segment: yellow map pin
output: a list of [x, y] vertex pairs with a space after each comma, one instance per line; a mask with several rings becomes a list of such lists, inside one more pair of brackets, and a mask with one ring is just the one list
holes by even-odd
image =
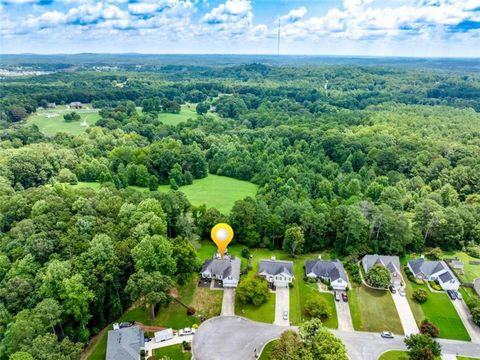
[[211, 231], [211, 238], [217, 246], [222, 259], [223, 258], [226, 248], [233, 238], [234, 234], [233, 229], [228, 224], [224, 223], [219, 223], [214, 226]]

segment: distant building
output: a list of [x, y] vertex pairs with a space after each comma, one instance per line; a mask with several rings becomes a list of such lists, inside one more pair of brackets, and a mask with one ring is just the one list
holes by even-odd
[[476, 293], [480, 296], [480, 278], [476, 278], [478, 279], [475, 279], [473, 283], [473, 287]]
[[384, 256], [374, 254], [376, 255], [365, 255], [362, 260], [362, 265], [366, 274], [373, 266], [378, 265], [383, 266], [389, 270], [391, 274], [391, 285], [401, 285], [402, 279], [400, 268], [400, 261], [398, 256]]
[[82, 107], [82, 103], [80, 102], [72, 102], [69, 104], [70, 108], [75, 109], [81, 109]]
[[410, 270], [417, 278], [429, 281], [438, 281], [443, 290], [458, 290], [460, 283], [453, 273], [444, 261], [430, 261], [420, 258], [408, 262], [407, 265]]
[[54, 103], [47, 103], [47, 108], [56, 108], [56, 103], [52, 102]]
[[261, 260], [259, 264], [259, 275], [263, 276], [269, 283], [275, 287], [288, 287], [292, 281], [294, 277], [293, 268], [293, 262], [289, 261], [285, 261], [277, 260], [274, 257], [270, 260]]
[[224, 287], [237, 287], [240, 278], [240, 274], [241, 260], [238, 258], [232, 259], [226, 256], [222, 259], [218, 258], [206, 260], [203, 265], [201, 270], [201, 274], [202, 278], [206, 279], [210, 279], [221, 280]]
[[121, 328], [109, 331], [108, 334], [106, 360], [140, 360], [140, 354], [145, 345], [144, 338], [144, 333], [139, 326], [130, 326], [132, 327]]
[[346, 290], [348, 286], [348, 279], [342, 263], [337, 259], [330, 261], [326, 261], [319, 259], [318, 260], [308, 261], [305, 262], [305, 266], [306, 276], [309, 278], [321, 279], [329, 281], [330, 284], [334, 290]]
[[215, 106], [210, 106], [209, 111], [212, 112], [216, 112], [217, 111], [217, 107]]
[[464, 269], [464, 263], [462, 261], [458, 260], [452, 260], [450, 263], [453, 269], [463, 271]]

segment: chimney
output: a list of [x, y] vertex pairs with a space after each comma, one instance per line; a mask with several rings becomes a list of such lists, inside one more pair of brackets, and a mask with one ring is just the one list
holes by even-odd
[[322, 254], [318, 255], [318, 260], [322, 260], [322, 255], [320, 255]]
[[272, 261], [275, 261], [276, 259], [275, 255], [274, 257], [273, 255], [271, 258]]
[[425, 257], [423, 253], [420, 257], [422, 259], [426, 258]]

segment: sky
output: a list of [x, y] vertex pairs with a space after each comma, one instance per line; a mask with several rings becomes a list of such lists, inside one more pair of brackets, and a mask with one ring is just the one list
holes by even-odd
[[18, 0], [0, 0], [0, 54], [27, 53], [135, 53], [177, 54], [190, 53], [213, 54], [277, 54], [278, 27], [280, 23], [280, 54], [320, 55], [403, 56], [430, 57], [480, 57], [480, 0], [315, 0], [311, 1], [289, 0]]

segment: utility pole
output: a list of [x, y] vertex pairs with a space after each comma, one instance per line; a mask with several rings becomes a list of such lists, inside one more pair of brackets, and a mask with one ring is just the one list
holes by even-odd
[[280, 53], [280, 18], [278, 21], [278, 28], [277, 45], [277, 54], [279, 57]]

